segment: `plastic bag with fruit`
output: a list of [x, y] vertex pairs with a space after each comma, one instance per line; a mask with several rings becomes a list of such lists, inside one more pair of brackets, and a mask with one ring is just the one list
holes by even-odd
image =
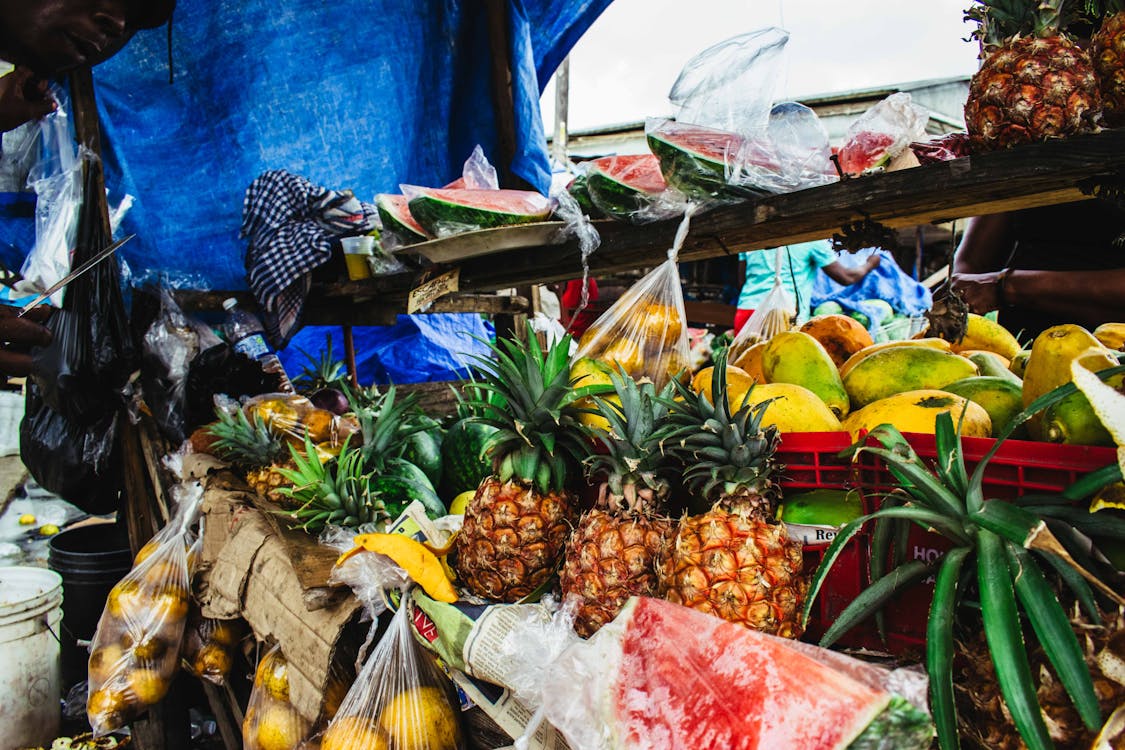
[[679, 229], [673, 246], [668, 252], [668, 259], [637, 282], [588, 328], [580, 340], [572, 368], [573, 377], [587, 376], [580, 385], [591, 385], [609, 382], [607, 369], [623, 369], [634, 378], [648, 377], [659, 388], [686, 371], [690, 349], [687, 332], [686, 317], [677, 261], [678, 252], [686, 235], [693, 210], [689, 208]]
[[243, 722], [242, 729], [244, 750], [291, 750], [307, 739], [312, 730], [312, 725], [289, 703], [289, 666], [279, 646], [275, 644], [259, 661]]
[[204, 618], [198, 607], [193, 605], [190, 610], [181, 654], [184, 669], [190, 674], [218, 685], [224, 684], [234, 662], [234, 650], [245, 632], [245, 628], [241, 621]]
[[924, 136], [929, 114], [926, 109], [913, 103], [909, 93], [899, 92], [889, 96], [869, 109], [850, 126], [838, 154], [838, 160], [841, 171], [850, 176], [857, 176], [871, 170], [886, 166], [893, 159], [905, 151], [911, 143]]
[[416, 580], [430, 593], [446, 601], [457, 598], [437, 557], [418, 542], [402, 534], [375, 534], [356, 537], [356, 548], [342, 557], [330, 580], [349, 584], [372, 616], [371, 638], [377, 633], [380, 613], [385, 611], [387, 601], [396, 601], [399, 605], [377, 644], [368, 655], [351, 689], [320, 739], [320, 750], [464, 750], [467, 746], [461, 723], [460, 710], [453, 685], [433, 657], [414, 640], [409, 593]]
[[101, 736], [123, 726], [164, 697], [177, 670], [190, 599], [189, 548], [192, 541], [190, 529], [197, 516], [203, 492], [197, 482], [175, 486], [172, 495], [178, 502], [177, 515], [138, 554], [133, 568], [110, 592], [91, 645], [87, 715], [95, 734]]
[[753, 367], [748, 367], [749, 360], [754, 358], [762, 347], [754, 348], [758, 344], [762, 345], [778, 333], [789, 330], [793, 327], [797, 314], [796, 304], [783, 284], [783, 268], [785, 268], [785, 249], [779, 246], [775, 251], [774, 269], [775, 273], [773, 287], [756, 308], [744, 326], [736, 335], [730, 346], [729, 362], [753, 374]]

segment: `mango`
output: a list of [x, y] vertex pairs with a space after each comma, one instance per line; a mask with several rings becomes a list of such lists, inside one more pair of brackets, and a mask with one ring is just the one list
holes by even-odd
[[838, 368], [851, 356], [864, 348], [874, 344], [871, 335], [860, 322], [846, 315], [838, 314], [829, 314], [815, 316], [801, 326], [799, 330], [812, 336], [822, 344]]
[[854, 439], [859, 439], [861, 431], [870, 431], [882, 424], [891, 424], [900, 431], [931, 434], [936, 433], [936, 420], [939, 413], [950, 412], [956, 425], [963, 411], [962, 436], [987, 437], [991, 435], [992, 427], [988, 412], [981, 406], [963, 397], [935, 389], [920, 389], [896, 394], [876, 401], [852, 413], [844, 420], [843, 425]]
[[1003, 378], [1022, 388], [1022, 379], [1010, 369], [1010, 361], [993, 352], [979, 350], [971, 352], [961, 352], [961, 356], [965, 356], [978, 366], [981, 376], [998, 377]]
[[768, 382], [762, 369], [762, 353], [768, 341], [759, 341], [746, 349], [734, 360], [733, 365], [745, 371], [755, 382], [762, 383]]
[[[1111, 351], [1105, 347], [1085, 328], [1071, 323], [1052, 327], [1039, 334], [1033, 343], [1024, 375], [1022, 401], [1025, 408], [1041, 396], [1059, 386], [1071, 381], [1071, 362], [1077, 358], [1087, 369], [1096, 372], [1118, 364]], [[1033, 416], [1028, 423], [1029, 434], [1033, 440], [1050, 441], [1049, 432], [1054, 436], [1053, 442], [1092, 439], [1088, 426], [1088, 416], [1092, 416], [1088, 402], [1080, 393], [1055, 406], [1051, 416], [1041, 412]], [[1049, 420], [1057, 426], [1053, 432], [1048, 425]]]
[[768, 341], [762, 353], [762, 369], [769, 383], [785, 383], [802, 386], [816, 394], [838, 418], [847, 414], [850, 408], [849, 399], [837, 367], [823, 345], [810, 335], [799, 331], [787, 331], [776, 334]]
[[[747, 391], [754, 385], [754, 381], [747, 372], [734, 365], [726, 365], [727, 389], [727, 399], [732, 413], [739, 408]], [[710, 401], [712, 394], [712, 382], [714, 367], [706, 367], [698, 372], [692, 380], [691, 386], [693, 391], [706, 396]]]
[[920, 346], [903, 346], [886, 349], [872, 354], [862, 360], [843, 377], [843, 382], [852, 404], [860, 408], [879, 400], [898, 393], [923, 389], [939, 389], [949, 383], [979, 374], [979, 367], [968, 359], [953, 353]]
[[921, 346], [947, 352], [952, 351], [949, 342], [938, 338], [921, 338], [917, 339], [900, 340], [878, 343], [860, 350], [853, 355], [839, 368], [841, 376], [845, 376], [860, 362], [866, 357], [883, 350], [905, 346]]
[[985, 317], [974, 313], [969, 313], [965, 337], [960, 342], [951, 342], [952, 351], [960, 353], [965, 350], [985, 350], [994, 352], [1004, 357], [1010, 361], [1021, 349], [1019, 342], [1009, 331], [1000, 324]]
[[1118, 351], [1125, 351], [1125, 323], [1105, 323], [1100, 325], [1092, 332], [1095, 338], [1105, 346], [1110, 349]]
[[[1022, 389], [1020, 383], [1003, 377], [981, 375], [959, 380], [942, 387], [941, 390], [964, 397], [981, 406], [988, 412], [992, 426], [992, 437], [999, 437], [1022, 410]], [[1025, 426], [1021, 426], [1016, 433], [1026, 432]], [[1020, 438], [1021, 434], [1013, 434], [1012, 437]]]
[[748, 403], [756, 404], [771, 400], [762, 417], [762, 426], [775, 425], [780, 433], [807, 432], [841, 432], [843, 428], [839, 420], [816, 394], [801, 386], [787, 383], [769, 383], [756, 385], [750, 392]]

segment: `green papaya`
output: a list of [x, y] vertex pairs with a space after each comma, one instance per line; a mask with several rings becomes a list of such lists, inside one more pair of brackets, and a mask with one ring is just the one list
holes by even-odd
[[983, 351], [978, 351], [963, 355], [978, 366], [981, 376], [1004, 378], [1022, 388], [1022, 379], [1010, 369], [1004, 365], [1004, 361], [1001, 356], [991, 352]]
[[816, 394], [838, 418], [846, 416], [850, 409], [849, 397], [834, 361], [820, 342], [809, 334], [798, 331], [785, 331], [771, 337], [762, 351], [761, 366], [768, 383], [784, 383], [801, 386]]
[[[1079, 391], [1068, 396], [1058, 403], [1046, 409], [1042, 415], [1042, 436], [1045, 441], [1078, 445], [1105, 446], [1115, 446], [1113, 438], [1096, 414], [1085, 395]], [[1125, 388], [1125, 372], [1108, 377], [1106, 383], [1121, 392]]]
[[[991, 433], [993, 437], [999, 437], [1022, 410], [1022, 389], [1020, 384], [1002, 376], [982, 375], [963, 379], [943, 386], [941, 390], [964, 397], [978, 404], [988, 412], [992, 424]], [[1026, 435], [1026, 427], [1022, 425], [1012, 437], [1020, 438]]]
[[962, 356], [926, 346], [904, 345], [876, 351], [862, 359], [843, 376], [843, 384], [854, 408], [859, 408], [895, 394], [917, 390], [941, 389], [947, 384], [980, 374], [978, 366], [970, 360]]

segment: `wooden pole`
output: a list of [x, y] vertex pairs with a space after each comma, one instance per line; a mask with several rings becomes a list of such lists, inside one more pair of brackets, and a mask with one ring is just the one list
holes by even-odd
[[513, 96], [511, 86], [511, 71], [509, 45], [509, 23], [506, 0], [484, 0], [487, 17], [488, 36], [491, 54], [491, 77], [492, 101], [497, 134], [499, 163], [497, 167], [501, 188], [528, 189], [529, 185], [512, 172], [512, 165], [516, 152], [516, 131]]
[[353, 327], [350, 325], [343, 325], [343, 337], [345, 349], [345, 361], [349, 379], [353, 388], [358, 388], [358, 382], [355, 345]]

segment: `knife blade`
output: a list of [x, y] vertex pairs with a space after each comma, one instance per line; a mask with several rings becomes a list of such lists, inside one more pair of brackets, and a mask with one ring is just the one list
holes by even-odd
[[32, 309], [74, 280], [87, 272], [99, 263], [107, 258], [127, 242], [135, 237], [134, 233], [112, 243], [97, 254], [83, 263], [77, 268], [73, 270], [61, 279], [53, 284], [44, 292], [22, 307], [16, 317], [22, 317]]

